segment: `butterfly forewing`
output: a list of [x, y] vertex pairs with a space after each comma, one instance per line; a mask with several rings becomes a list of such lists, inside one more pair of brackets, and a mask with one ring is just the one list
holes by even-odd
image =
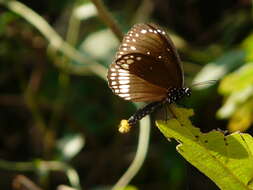
[[132, 54], [123, 55], [121, 59], [117, 61], [116, 60], [116, 64], [121, 67], [120, 68], [124, 69], [148, 82], [161, 87], [167, 89], [170, 87], [181, 87], [182, 78], [176, 77], [178, 73], [172, 70], [167, 69], [167, 68], [163, 60], [155, 59], [154, 58], [154, 57], [138, 53], [130, 53]]
[[[136, 69], [132, 69], [137, 66], [130, 67], [130, 65], [133, 65], [142, 63], [143, 70], [141, 75], [141, 70], [138, 70], [138, 76], [149, 82], [168, 88], [171, 87], [171, 83], [173, 83], [175, 87], [179, 87], [183, 86], [183, 73], [180, 60], [177, 52], [172, 42], [166, 34], [164, 30], [153, 24], [137, 24], [128, 32], [124, 38], [122, 43], [117, 53], [115, 63], [125, 69], [129, 69], [131, 73], [135, 73]], [[134, 57], [133, 54], [134, 53], [138, 53], [139, 57]], [[140, 59], [143, 58], [142, 61], [136, 62], [136, 58]], [[163, 79], [156, 81], [161, 75]], [[150, 77], [143, 78], [143, 74]], [[151, 65], [153, 69], [147, 67]], [[157, 83], [162, 80], [161, 84]], [[149, 75], [152, 71], [153, 75]], [[147, 62], [149, 64], [145, 66]], [[151, 76], [157, 76], [155, 78]], [[154, 73], [156, 71], [159, 73]], [[150, 69], [149, 71], [145, 70]], [[145, 63], [143, 62], [145, 59]], [[167, 73], [164, 75], [162, 74]]]

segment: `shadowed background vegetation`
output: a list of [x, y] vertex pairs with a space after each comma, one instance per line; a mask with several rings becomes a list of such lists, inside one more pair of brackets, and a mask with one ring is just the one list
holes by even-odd
[[[252, 134], [253, 112], [253, 63], [252, 6], [250, 0], [208, 0], [204, 1], [198, 0], [141, 0], [107, 0], [103, 2], [111, 15], [116, 21], [116, 26], [111, 25], [115, 23], [98, 9], [102, 2], [95, 0], [91, 1], [85, 0], [81, 1], [59, 0], [16, 1], [0, 0], [0, 189], [29, 189], [34, 190], [39, 187], [31, 186], [31, 181], [43, 189], [67, 189], [60, 184], [71, 186], [76, 189], [91, 189], [95, 190], [110, 189], [121, 177], [133, 159], [136, 151], [139, 131], [137, 127], [127, 135], [118, 134], [117, 127], [120, 120], [128, 117], [135, 112], [136, 108], [132, 103], [127, 102], [112, 94], [105, 79], [107, 67], [112, 61], [121, 37], [121, 30], [124, 34], [136, 22], [152, 22], [162, 25], [171, 36], [183, 61], [186, 85], [214, 79], [219, 81], [210, 87], [204, 86], [193, 91], [192, 97], [181, 101], [179, 105], [195, 109], [195, 115], [191, 121], [204, 132], [219, 128], [231, 132], [240, 130]], [[155, 114], [151, 118], [152, 127], [148, 152], [143, 165], [131, 182], [129, 189], [164, 189], [183, 190], [218, 189], [215, 184], [184, 160], [175, 150], [176, 142], [168, 142], [159, 132], [154, 124]], [[44, 23], [28, 11], [28, 7], [43, 18], [49, 25]], [[22, 7], [23, 3], [27, 8]]]

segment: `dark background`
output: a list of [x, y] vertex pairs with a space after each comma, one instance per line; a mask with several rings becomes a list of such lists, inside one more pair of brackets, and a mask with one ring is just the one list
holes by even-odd
[[[64, 172], [44, 172], [36, 170], [16, 169], [17, 163], [22, 162], [31, 163], [35, 160], [58, 160], [69, 164], [77, 170], [83, 189], [101, 189], [115, 184], [133, 159], [136, 148], [139, 129], [135, 128], [128, 134], [122, 135], [117, 132], [117, 125], [122, 118], [127, 118], [135, 112], [135, 106], [113, 95], [106, 82], [93, 74], [74, 74], [66, 68], [59, 68], [58, 65], [68, 60], [60, 53], [50, 52], [47, 41], [31, 24], [1, 5], [0, 10], [0, 159], [0, 189], [12, 189], [12, 181], [17, 174], [25, 175], [44, 189], [56, 189], [59, 184], [69, 184]], [[186, 81], [189, 85], [196, 74], [207, 64], [225, 54], [232, 49], [240, 48], [240, 43], [252, 32], [252, 12], [250, 0], [160, 0], [152, 1], [120, 0], [104, 1], [111, 13], [118, 22], [121, 29], [125, 32], [137, 21], [154, 22], [163, 26], [178, 37], [180, 41], [174, 40], [184, 64]], [[175, 150], [177, 143], [173, 141], [169, 143], [162, 135], [153, 124], [151, 135], [149, 151], [144, 165], [131, 183], [138, 189], [147, 190], [160, 189], [187, 190], [218, 189], [215, 184], [184, 160]], [[194, 92], [191, 98], [180, 102], [180, 105], [195, 109], [195, 115], [192, 121], [205, 132], [217, 128], [226, 129], [228, 120], [220, 120], [216, 119], [216, 113], [223, 103], [223, 98], [217, 91], [218, 83], [213, 86], [203, 91]], [[68, 0], [46, 0], [26, 1], [22, 2], [40, 15], [65, 39], [71, 12], [75, 4], [82, 3]], [[110, 63], [116, 50], [116, 46], [103, 57], [96, 57], [81, 48], [81, 44], [93, 34], [108, 27], [97, 17], [92, 17], [82, 21], [75, 47], [107, 68]], [[67, 159], [59, 143], [63, 140], [68, 143], [78, 137], [86, 140], [83, 147]], [[97, 46], [106, 48], [103, 43], [98, 41]], [[4, 161], [11, 161], [9, 166]], [[139, 15], [140, 7], [144, 8]], [[238, 66], [229, 71], [236, 70]]]

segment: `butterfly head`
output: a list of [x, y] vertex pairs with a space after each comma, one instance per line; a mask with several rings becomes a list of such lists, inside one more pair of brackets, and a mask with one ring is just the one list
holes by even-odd
[[187, 97], [191, 96], [191, 89], [187, 87], [183, 87], [182, 89], [184, 93]]
[[189, 97], [191, 94], [191, 89], [187, 87], [184, 87], [180, 88], [170, 88], [167, 93], [167, 98], [164, 100], [169, 103], [176, 102], [186, 96]]

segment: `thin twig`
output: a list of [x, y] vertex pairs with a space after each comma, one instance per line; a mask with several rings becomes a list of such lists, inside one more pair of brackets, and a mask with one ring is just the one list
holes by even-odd
[[115, 19], [114, 19], [106, 8], [103, 2], [104, 1], [98, 0], [91, 0], [96, 7], [98, 12], [98, 14], [102, 21], [109, 27], [119, 40], [120, 41], [121, 41], [124, 35], [118, 26], [118, 25]]
[[13, 181], [12, 186], [13, 184], [13, 189], [18, 190], [43, 190], [39, 187], [33, 182], [28, 178], [22, 175], [18, 175], [18, 177], [17, 175]]
[[134, 159], [129, 167], [122, 177], [119, 180], [113, 187], [112, 190], [124, 189], [125, 186], [129, 184], [129, 183], [132, 179], [135, 176], [142, 166], [146, 157], [149, 145], [150, 129], [150, 117], [146, 117], [142, 119], [140, 123], [140, 129], [138, 143], [137, 151]]
[[150, 0], [142, 0], [142, 1], [139, 7], [136, 11], [135, 15], [132, 21], [132, 23], [146, 22], [149, 21], [150, 15], [152, 14], [154, 6], [153, 7], [154, 1]]
[[[148, 147], [149, 147], [150, 127], [150, 119], [148, 115], [147, 117], [143, 119], [140, 123], [140, 130], [139, 134], [138, 143], [136, 154], [134, 159], [127, 170], [126, 171], [123, 175], [113, 187], [114, 188], [111, 189], [116, 190], [119, 188], [123, 188], [127, 185], [129, 184], [129, 183], [138, 172], [142, 166], [147, 155]], [[119, 28], [116, 22], [110, 14], [101, 0], [91, 0], [97, 8], [98, 14], [100, 17], [106, 24], [114, 33], [121, 42], [123, 38], [123, 34], [122, 32]]]
[[40, 85], [41, 79], [43, 74], [42, 63], [40, 63], [36, 65], [32, 72], [31, 76], [26, 89], [24, 93], [24, 99], [29, 110], [31, 114], [35, 124], [39, 129], [42, 133], [44, 136], [46, 129], [46, 123], [39, 108], [39, 106], [35, 98]]
[[81, 190], [81, 187], [79, 177], [75, 169], [74, 169], [69, 165], [66, 163], [58, 161], [44, 161], [38, 160], [31, 162], [13, 162], [7, 161], [0, 159], [0, 168], [5, 170], [12, 171], [18, 171], [22, 172], [29, 171], [33, 171], [33, 172], [37, 171], [41, 169], [45, 171], [62, 171], [66, 174], [71, 185], [73, 187], [79, 190]]
[[87, 72], [91, 72], [102, 78], [106, 81], [106, 68], [103, 66], [97, 63], [92, 59], [89, 57], [85, 56], [78, 51], [69, 44], [64, 41], [46, 21], [39, 15], [28, 7], [21, 3], [17, 1], [13, 0], [8, 1], [2, 0], [0, 0], [0, 4], [1, 3], [9, 9], [15, 13], [19, 15], [25, 19], [37, 29], [41, 32], [41, 33], [49, 42], [51, 46], [55, 49], [60, 51], [66, 56], [82, 64], [77, 65], [70, 64], [62, 65], [56, 65], [70, 72], [77, 74], [87, 74]]

